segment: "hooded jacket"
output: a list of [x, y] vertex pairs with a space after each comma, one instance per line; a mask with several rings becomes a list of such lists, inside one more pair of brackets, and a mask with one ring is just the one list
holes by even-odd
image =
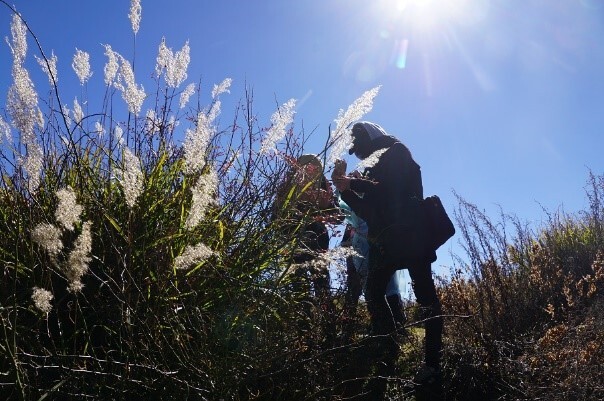
[[367, 222], [369, 229], [368, 238], [378, 244], [385, 254], [407, 255], [402, 258], [395, 258], [401, 263], [414, 263], [419, 260], [432, 259], [434, 255], [426, 255], [423, 235], [421, 202], [423, 198], [423, 190], [420, 166], [414, 161], [408, 148], [394, 137], [386, 134], [377, 124], [362, 122], [357, 124], [364, 124], [371, 141], [361, 142], [357, 146], [366, 146], [361, 152], [368, 155], [382, 149], [387, 149], [380, 157], [376, 164], [366, 169], [362, 178], [352, 178], [350, 184], [350, 189], [341, 194], [343, 200], [351, 207], [354, 212]]

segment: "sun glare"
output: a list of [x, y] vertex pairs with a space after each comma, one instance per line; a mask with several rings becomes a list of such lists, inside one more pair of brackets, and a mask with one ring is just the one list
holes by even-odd
[[[398, 15], [400, 16], [415, 29], [426, 30], [438, 29], [441, 25], [449, 23], [466, 23], [475, 21], [477, 16], [476, 11], [482, 7], [472, 7], [469, 0], [390, 0], [390, 7], [394, 7]], [[479, 5], [484, 2], [479, 0], [474, 2], [475, 5]]]

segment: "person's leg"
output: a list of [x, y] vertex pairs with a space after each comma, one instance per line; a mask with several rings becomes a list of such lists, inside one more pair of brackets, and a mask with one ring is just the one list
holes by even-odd
[[441, 316], [441, 306], [438, 298], [430, 264], [426, 263], [409, 269], [411, 279], [414, 292], [417, 300], [424, 312], [421, 317], [426, 320], [424, 324], [425, 330], [425, 357], [424, 361], [426, 365], [437, 370], [440, 368], [440, 360], [442, 345], [442, 340], [443, 320]]
[[384, 264], [383, 258], [378, 249], [371, 244], [369, 254], [369, 264], [365, 295], [371, 322], [372, 336], [369, 348], [373, 358], [373, 377], [367, 382], [365, 390], [368, 394], [369, 399], [382, 399], [387, 387], [387, 378], [394, 375], [396, 358], [398, 353], [398, 345], [393, 336], [396, 326], [389, 306], [386, 300], [386, 287], [392, 275], [392, 270]]
[[361, 278], [355, 267], [352, 257], [348, 257], [346, 260], [347, 267], [346, 290], [343, 311], [343, 340], [346, 342], [353, 338], [356, 318], [357, 314], [356, 312], [360, 296], [362, 292], [361, 283]]
[[390, 295], [386, 297], [387, 303], [391, 311], [397, 330], [398, 330], [404, 327], [406, 320], [403, 309], [402, 301], [399, 293], [394, 295]]
[[377, 335], [390, 334], [395, 330], [395, 325], [391, 310], [386, 300], [386, 287], [392, 275], [392, 270], [384, 266], [382, 255], [377, 247], [371, 244], [369, 254], [369, 266], [365, 294], [367, 306], [371, 321], [372, 330], [373, 334]]
[[400, 331], [404, 326], [406, 322], [406, 318], [404, 313], [403, 304], [400, 293], [401, 289], [401, 284], [400, 284], [402, 273], [399, 269], [392, 274], [392, 275], [387, 286], [386, 291], [386, 299], [389, 306], [395, 322], [398, 331]]

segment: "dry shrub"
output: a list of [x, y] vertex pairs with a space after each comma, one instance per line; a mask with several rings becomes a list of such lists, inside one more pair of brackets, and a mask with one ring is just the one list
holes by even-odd
[[[441, 281], [439, 292], [445, 313], [456, 316], [446, 321], [446, 340], [445, 357], [450, 396], [454, 399], [592, 399], [596, 393], [600, 396], [604, 383], [601, 370], [597, 362], [602, 360], [600, 343], [602, 321], [597, 312], [601, 312], [604, 289], [603, 247], [601, 230], [603, 179], [591, 175], [588, 196], [590, 200], [590, 210], [572, 217], [563, 213], [548, 214], [547, 223], [535, 233], [515, 218], [502, 214], [502, 221], [495, 223], [474, 205], [458, 197], [461, 205], [456, 214], [468, 260], [456, 259], [461, 266], [452, 272], [449, 278]], [[510, 223], [516, 231], [511, 237], [507, 233]]]
[[526, 394], [528, 399], [565, 400], [595, 400], [604, 398], [604, 370], [601, 365], [604, 358], [604, 302], [600, 301], [586, 309], [586, 315], [561, 323], [552, 326], [536, 341], [532, 347], [527, 347], [525, 355], [520, 359], [526, 366]]

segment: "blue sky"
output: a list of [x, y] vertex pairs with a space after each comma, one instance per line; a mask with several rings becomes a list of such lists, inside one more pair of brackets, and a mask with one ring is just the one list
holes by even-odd
[[[500, 209], [538, 225], [544, 217], [542, 209], [575, 212], [588, 206], [584, 190], [589, 170], [603, 175], [604, 121], [604, 0], [358, 0], [252, 1], [142, 0], [142, 23], [136, 39], [136, 76], [146, 89], [152, 89], [151, 77], [160, 40], [165, 36], [168, 46], [178, 51], [187, 39], [192, 50], [188, 82], [201, 81], [208, 100], [212, 85], [232, 77], [231, 95], [223, 95], [222, 119], [227, 123], [233, 106], [244, 94], [245, 84], [253, 88], [256, 113], [267, 122], [278, 105], [293, 97], [298, 100], [295, 128], [317, 129], [306, 151], [317, 152], [323, 147], [329, 127], [339, 112], [367, 90], [382, 85], [372, 110], [367, 116], [408, 145], [423, 171], [425, 195], [439, 194], [450, 212], [457, 206], [452, 190], [494, 216]], [[89, 98], [103, 93], [103, 44], [108, 44], [130, 60], [134, 54], [134, 41], [128, 17], [129, 0], [84, 1], [66, 0], [52, 2], [13, 0], [48, 54], [52, 49], [59, 59], [59, 84], [64, 98], [70, 102], [82, 92], [70, 65], [76, 48], [89, 52], [94, 74], [87, 90]], [[5, 96], [10, 82], [11, 53], [4, 40], [0, 45], [0, 96]], [[47, 89], [46, 78], [40, 74], [33, 58], [33, 40], [29, 40], [28, 63], [40, 95]], [[8, 37], [11, 14], [3, 5], [0, 9], [0, 34]], [[448, 250], [456, 250], [455, 239], [440, 250], [437, 265], [449, 263]]]

